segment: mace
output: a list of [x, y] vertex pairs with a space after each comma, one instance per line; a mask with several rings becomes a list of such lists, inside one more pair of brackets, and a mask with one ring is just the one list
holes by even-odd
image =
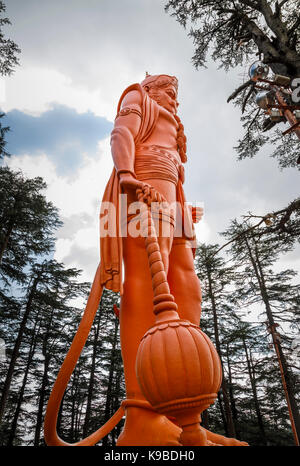
[[153, 220], [150, 212], [151, 198], [151, 189], [147, 186], [137, 190], [138, 199], [141, 203], [141, 230], [144, 237], [152, 280], [153, 294], [153, 311], [155, 315], [155, 324], [146, 332], [141, 341], [136, 358], [136, 375], [143, 394], [157, 412], [165, 415], [174, 417], [182, 430], [180, 442], [183, 446], [201, 446], [206, 445], [206, 435], [200, 427], [201, 412], [208, 408], [215, 400], [221, 384], [222, 374], [220, 359], [214, 346], [206, 334], [196, 325], [189, 321], [180, 319], [177, 310], [177, 305], [170, 291]]
[[[200, 414], [214, 402], [221, 384], [222, 374], [219, 357], [210, 339], [193, 323], [179, 318], [175, 301], [170, 291], [154, 225], [150, 212], [153, 190], [149, 185], [145, 185], [136, 191], [141, 205], [141, 222], [152, 280], [155, 325], [146, 332], [141, 341], [136, 358], [136, 374], [142, 391], [145, 397], [157, 412], [174, 417], [182, 429], [180, 443], [184, 446], [206, 446], [206, 435], [200, 427]], [[60, 405], [67, 385], [87, 338], [101, 299], [102, 291], [98, 267], [86, 307], [80, 324], [67, 355], [59, 372], [49, 399], [45, 419], [45, 438], [47, 445], [60, 446], [93, 446], [111, 431], [122, 418], [124, 414], [123, 404], [106, 424], [87, 437], [73, 444], [66, 442], [60, 438], [56, 430], [56, 426]]]

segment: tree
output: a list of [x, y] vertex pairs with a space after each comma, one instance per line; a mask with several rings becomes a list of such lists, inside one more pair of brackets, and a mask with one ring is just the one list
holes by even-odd
[[280, 243], [286, 251], [289, 247], [291, 249], [299, 241], [300, 235], [300, 197], [291, 202], [288, 206], [284, 208], [265, 215], [255, 215], [250, 212], [246, 215], [242, 215], [243, 221], [240, 228], [236, 230], [236, 234], [229, 235], [229, 240], [216, 251], [218, 253], [232, 243], [241, 240], [243, 235], [251, 234], [254, 237], [262, 238], [267, 237], [269, 243], [273, 242], [276, 248]]
[[[298, 2], [291, 0], [272, 1], [261, 0], [169, 0], [165, 7], [167, 11], [171, 10], [173, 15], [185, 28], [190, 21], [193, 26], [189, 34], [193, 39], [195, 46], [195, 53], [192, 60], [196, 68], [205, 66], [208, 54], [226, 70], [254, 62], [259, 58], [270, 67], [274, 73], [284, 75], [292, 78], [300, 76], [300, 16]], [[252, 157], [256, 154], [262, 145], [269, 141], [277, 145], [272, 155], [278, 158], [281, 166], [296, 166], [300, 145], [300, 141], [292, 134], [285, 140], [277, 130], [270, 136], [262, 135], [264, 115], [255, 108], [255, 89], [251, 80], [247, 80], [237, 89], [233, 92], [228, 101], [232, 100], [241, 107], [243, 115], [242, 119], [246, 132], [243, 139], [239, 141], [237, 148], [239, 158]], [[248, 112], [244, 113], [247, 106]]]
[[44, 281], [38, 289], [38, 293], [35, 304], [38, 308], [43, 310], [44, 316], [39, 334], [40, 338], [39, 345], [43, 359], [41, 375], [41, 383], [38, 390], [38, 407], [35, 428], [34, 443], [35, 447], [40, 445], [46, 398], [48, 390], [50, 371], [50, 365], [64, 338], [64, 332], [62, 332], [62, 321], [66, 327], [77, 309], [70, 305], [70, 301], [80, 297], [86, 296], [91, 284], [78, 282], [79, 270], [73, 268], [69, 269], [65, 269], [63, 265], [52, 260], [43, 264], [44, 276]]
[[[69, 269], [65, 270], [62, 264], [58, 263], [54, 260], [45, 261], [41, 264], [37, 263], [32, 265], [31, 269], [28, 273], [28, 281], [25, 296], [21, 299], [22, 303], [23, 312], [13, 347], [11, 353], [10, 361], [3, 387], [0, 405], [0, 420], [2, 419], [9, 394], [12, 380], [24, 335], [27, 328], [30, 317], [35, 313], [46, 313], [46, 308], [50, 309], [50, 317], [44, 316], [44, 320], [43, 325], [46, 325], [45, 336], [42, 343], [42, 353], [45, 359], [45, 366], [50, 363], [47, 359], [48, 353], [45, 349], [49, 343], [50, 333], [52, 326], [53, 315], [55, 308], [68, 313], [69, 309], [66, 304], [70, 297], [75, 298], [82, 293], [82, 288], [85, 284], [79, 284], [75, 279], [79, 276], [79, 271], [75, 269]], [[46, 380], [47, 370], [44, 370], [44, 376]], [[41, 414], [38, 419], [41, 426]], [[41, 405], [43, 408], [43, 401]], [[44, 393], [40, 396], [43, 397]]]
[[6, 17], [2, 17], [3, 13], [6, 11], [6, 7], [3, 1], [0, 1], [0, 62], [0, 74], [3, 76], [10, 75], [14, 72], [14, 67], [20, 63], [17, 56], [20, 52], [20, 50], [16, 43], [10, 39], [6, 39], [2, 30], [3, 26], [6, 26], [11, 24], [10, 20]]
[[24, 273], [24, 267], [35, 259], [37, 255], [48, 254], [54, 246], [54, 231], [63, 223], [59, 220], [57, 208], [51, 202], [47, 201], [43, 193], [47, 186], [41, 177], [31, 178], [27, 178], [19, 171], [13, 171], [7, 167], [0, 167], [0, 277], [7, 284], [11, 279], [21, 283], [26, 277]]
[[22, 380], [21, 387], [18, 394], [16, 406], [12, 421], [10, 427], [5, 429], [8, 434], [8, 439], [7, 446], [12, 446], [18, 439], [18, 435], [17, 428], [22, 411], [22, 404], [24, 403], [25, 393], [29, 375], [29, 372], [32, 365], [37, 343], [38, 337], [41, 322], [41, 316], [38, 315], [34, 325], [29, 344], [29, 349], [25, 365], [22, 365], [23, 378]]
[[[286, 76], [292, 80], [296, 77], [300, 77], [300, 15], [299, 2], [292, 0], [280, 0], [276, 1], [258, 0], [168, 0], [165, 7], [178, 21], [184, 27], [191, 26], [189, 34], [195, 45], [195, 52], [193, 58], [193, 62], [196, 68], [205, 67], [208, 55], [223, 68], [227, 71], [234, 68], [249, 65], [259, 59], [269, 66], [274, 73]], [[233, 101], [242, 111], [241, 120], [245, 132], [235, 148], [237, 152], [239, 160], [249, 157], [254, 157], [264, 145], [269, 144], [267, 148], [272, 149], [271, 157], [277, 158], [280, 168], [297, 167], [300, 161], [300, 141], [293, 132], [283, 135], [278, 124], [266, 117], [262, 109], [256, 106], [256, 89], [254, 83], [251, 79], [246, 80], [228, 97], [227, 102]], [[298, 198], [284, 208], [279, 209], [279, 220], [275, 222], [280, 229], [285, 227], [284, 221], [295, 214], [297, 222], [297, 229], [299, 233], [300, 198]], [[286, 233], [293, 234], [292, 223]], [[273, 212], [274, 219], [278, 213]], [[294, 88], [290, 88], [290, 94]]]
[[222, 332], [224, 335], [224, 327], [237, 318], [234, 313], [229, 301], [230, 300], [229, 287], [233, 278], [234, 271], [231, 267], [227, 267], [223, 259], [215, 254], [217, 247], [216, 245], [208, 245], [201, 244], [197, 250], [195, 264], [197, 274], [202, 284], [203, 302], [204, 311], [201, 320], [201, 325], [208, 334], [212, 334], [221, 363], [223, 371], [223, 375], [221, 391], [218, 395], [218, 399], [226, 435], [235, 438], [236, 434], [228, 386], [228, 382], [224, 368], [224, 351], [222, 343]]
[[[296, 394], [295, 381], [286, 353], [289, 349], [285, 347], [290, 338], [278, 334], [278, 320], [289, 324], [289, 333], [299, 322], [299, 286], [291, 284], [291, 279], [297, 274], [289, 269], [276, 274], [272, 271], [272, 267], [280, 254], [289, 250], [291, 245], [284, 244], [279, 240], [275, 243], [274, 238], [260, 237], [248, 228], [246, 234], [240, 235], [238, 241], [232, 242], [231, 249], [232, 256], [237, 263], [245, 268], [240, 276], [239, 296], [248, 300], [248, 304], [262, 303], [267, 319], [267, 326], [277, 357], [289, 408], [292, 414], [298, 438], [300, 437], [300, 420]], [[234, 221], [224, 234], [228, 237], [237, 236], [245, 226]]]
[[[6, 139], [5, 141], [6, 134], [9, 130], [9, 128], [8, 126], [4, 126], [1, 124], [1, 120], [0, 121], [0, 160], [4, 157], [9, 155], [5, 148], [6, 144]], [[0, 113], [0, 119], [1, 119], [6, 115], [4, 113]]]
[[[64, 396], [58, 420], [58, 427], [61, 437], [71, 442], [77, 441], [81, 438], [93, 432], [106, 422], [120, 406], [121, 402], [125, 397], [125, 387], [119, 337], [119, 323], [113, 311], [113, 307], [119, 300], [119, 295], [108, 290], [104, 290], [98, 312], [93, 323], [92, 331], [88, 339], [75, 369], [72, 375]], [[118, 424], [108, 436], [101, 441], [100, 445], [114, 445], [122, 423]], [[49, 375], [49, 379], [55, 377], [62, 361], [52, 359], [52, 365]], [[72, 329], [68, 331], [69, 339], [73, 338], [78, 322], [74, 320]], [[70, 340], [65, 346], [70, 346]]]
[[[240, 436], [248, 441], [250, 445], [268, 445], [265, 425], [267, 421], [264, 417], [262, 399], [262, 395], [258, 395], [263, 391], [259, 385], [259, 378], [264, 379], [265, 366], [266, 362], [266, 354], [268, 351], [268, 346], [260, 327], [242, 320], [232, 328], [227, 330], [224, 339], [225, 343], [230, 386], [230, 392], [235, 391], [235, 403], [233, 412], [237, 431], [240, 432]], [[257, 369], [258, 364], [263, 360], [265, 364], [260, 366], [260, 370]], [[273, 432], [272, 437], [276, 437]]]
[[[3, 27], [11, 24], [10, 20], [6, 17], [2, 17], [2, 16], [6, 9], [4, 2], [0, 0], [0, 75], [4, 76], [8, 76], [12, 74], [16, 65], [20, 64], [17, 56], [20, 52], [20, 50], [16, 43], [10, 39], [6, 39], [3, 31]], [[10, 127], [2, 126], [1, 121], [0, 122], [0, 160], [5, 156], [10, 155], [6, 152], [5, 147], [6, 142], [5, 139], [5, 135], [9, 128]], [[4, 113], [0, 113], [0, 118], [3, 118]]]

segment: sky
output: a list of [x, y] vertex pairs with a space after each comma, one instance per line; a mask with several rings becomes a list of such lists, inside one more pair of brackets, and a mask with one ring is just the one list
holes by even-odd
[[[22, 169], [29, 177], [42, 176], [47, 184], [46, 197], [59, 209], [64, 225], [58, 232], [54, 258], [68, 266], [83, 269], [82, 279], [92, 281], [100, 258], [98, 217], [101, 199], [112, 168], [109, 139], [120, 95], [129, 84], [142, 81], [147, 73], [176, 75], [179, 81], [179, 115], [185, 127], [188, 143], [185, 190], [188, 201], [201, 202], [205, 210], [204, 218], [197, 227], [198, 241], [223, 244], [224, 240], [219, 234], [228, 227], [230, 220], [251, 212], [259, 216], [284, 207], [299, 195], [299, 183], [297, 170], [288, 168], [280, 171], [276, 160], [269, 157], [273, 149], [269, 146], [257, 157], [239, 162], [233, 148], [242, 133], [239, 110], [225, 100], [247, 76], [248, 67], [225, 72], [218, 69], [218, 64], [208, 61], [206, 69], [197, 70], [192, 66], [193, 44], [185, 29], [172, 17], [164, 11], [164, 1], [157, 0], [16, 0], [5, 1], [11, 25], [5, 29], [7, 35], [21, 47], [20, 65], [12, 76], [2, 79], [0, 90], [0, 107], [6, 114], [6, 121], [10, 128], [7, 150], [13, 155], [3, 162], [15, 169]], [[283, 257], [278, 267], [300, 269], [299, 249]]]

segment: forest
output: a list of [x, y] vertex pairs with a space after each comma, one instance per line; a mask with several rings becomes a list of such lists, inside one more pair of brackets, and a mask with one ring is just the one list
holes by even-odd
[[[300, 289], [297, 270], [281, 268], [281, 258], [299, 248], [300, 216], [300, 198], [292, 200], [285, 208], [261, 216], [250, 213], [244, 215], [242, 220], [229, 219], [220, 244], [198, 244], [195, 257], [195, 269], [201, 283], [203, 299], [200, 326], [214, 342], [222, 364], [223, 381], [215, 404], [202, 414], [202, 425], [211, 431], [246, 441], [252, 446], [295, 446], [300, 435], [299, 400], [299, 359]], [[43, 427], [47, 402], [58, 372], [78, 327], [91, 284], [81, 280], [81, 270], [70, 268], [54, 259], [56, 233], [63, 224], [58, 209], [45, 195], [47, 185], [42, 177], [29, 178], [22, 171], [0, 164], [0, 378], [1, 393], [0, 410], [0, 445], [5, 446], [45, 446]], [[69, 442], [75, 442], [96, 430], [112, 416], [125, 398], [125, 388], [119, 331], [118, 307], [120, 298], [118, 294], [105, 290], [87, 342], [65, 393], [59, 415], [57, 428], [60, 437]], [[247, 58], [260, 46], [261, 36], [255, 43], [256, 33], [230, 4], [242, 4], [252, 12], [258, 2], [194, 2], [183, 1], [168, 1], [168, 10], [181, 22], [203, 20], [204, 30], [193, 30], [192, 37], [196, 44], [195, 65], [201, 67], [206, 51], [199, 46], [202, 37], [222, 33], [222, 27], [238, 42], [245, 41]], [[236, 148], [240, 158], [253, 157], [261, 145], [268, 143], [267, 137], [256, 138], [260, 127], [259, 114], [253, 121], [254, 90], [248, 82], [230, 97], [243, 111], [242, 116], [246, 133]], [[290, 52], [279, 71], [296, 76], [300, 67], [295, 71], [291, 65], [299, 55], [299, 13], [284, 11], [286, 1], [277, 2], [276, 25], [272, 28], [276, 39], [265, 52], [271, 65], [273, 49], [287, 44], [284, 30], [279, 27], [279, 18], [285, 13]], [[286, 147], [277, 133], [273, 133], [272, 144], [276, 146], [279, 165], [297, 167], [298, 143], [294, 134], [288, 136]], [[0, 74], [8, 77], [18, 65], [19, 47], [1, 33]], [[0, 117], [0, 160], [8, 156], [5, 137], [10, 129], [2, 124], [4, 113]], [[121, 422], [97, 446], [114, 446], [122, 428]], [[231, 67], [232, 50], [223, 50], [224, 66]], [[267, 7], [255, 12], [268, 18], [270, 28], [273, 24]], [[215, 19], [209, 10], [212, 3], [220, 5]], [[5, 13], [5, 5], [0, 1], [0, 14]], [[2, 17], [0, 27], [10, 22]], [[215, 50], [215, 60], [221, 59]]]
[[[290, 270], [274, 271], [277, 260], [294, 246], [284, 236], [274, 235], [266, 227], [257, 232], [234, 221], [223, 235], [227, 238], [241, 237], [232, 241], [227, 256], [221, 255], [220, 245], [200, 244], [197, 249], [195, 267], [202, 286], [203, 297], [201, 327], [214, 342], [222, 362], [224, 377], [216, 405], [208, 409], [203, 415], [203, 425], [211, 430], [245, 440], [252, 445], [293, 445], [287, 398], [296, 420], [298, 396], [299, 347], [292, 344], [296, 341], [299, 322], [299, 285], [295, 284], [296, 271]], [[1, 228], [1, 383], [1, 445], [43, 445], [43, 421], [47, 402], [57, 374], [80, 321], [82, 310], [77, 304], [86, 300], [91, 285], [80, 281], [80, 270], [66, 268], [51, 257], [55, 243], [55, 231], [61, 224], [56, 209], [44, 196], [45, 184], [41, 178], [30, 179], [3, 166], [0, 170]], [[122, 361], [119, 338], [119, 321], [115, 310], [119, 300], [119, 294], [105, 291], [87, 343], [64, 396], [58, 423], [58, 431], [63, 439], [73, 442], [90, 433], [112, 416], [125, 396]], [[110, 435], [103, 440], [103, 445], [114, 445], [122, 424], [119, 424]], [[264, 316], [265, 325], [247, 318], [254, 309]]]

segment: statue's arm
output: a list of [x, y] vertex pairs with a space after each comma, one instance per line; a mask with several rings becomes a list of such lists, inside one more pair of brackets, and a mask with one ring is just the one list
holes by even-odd
[[115, 120], [114, 128], [111, 134], [111, 151], [115, 168], [120, 181], [121, 187], [124, 189], [135, 188], [140, 187], [142, 183], [136, 180], [134, 172], [135, 144], [135, 137], [137, 136], [141, 123], [142, 109], [141, 111], [142, 101], [142, 96], [138, 91], [134, 90], [127, 93], [123, 99], [121, 108]]

